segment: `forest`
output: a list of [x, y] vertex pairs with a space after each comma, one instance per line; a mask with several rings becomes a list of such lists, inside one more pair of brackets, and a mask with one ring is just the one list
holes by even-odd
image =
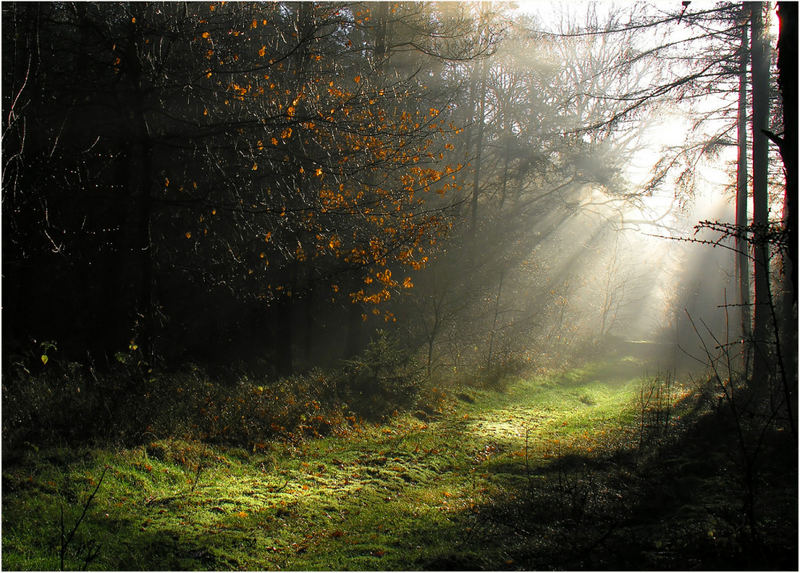
[[797, 4], [793, 2], [473, 2], [2, 2], [2, 569], [27, 570], [798, 570], [797, 307]]

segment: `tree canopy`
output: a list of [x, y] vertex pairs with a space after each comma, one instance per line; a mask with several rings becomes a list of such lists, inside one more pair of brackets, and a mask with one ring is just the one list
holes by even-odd
[[[261, 359], [282, 375], [354, 354], [379, 327], [390, 327], [426, 356], [429, 371], [439, 364], [487, 364], [577, 336], [603, 338], [615, 330], [644, 287], [621, 289], [639, 280], [607, 270], [586, 271], [589, 261], [603, 260], [622, 273], [634, 249], [615, 237], [666, 188], [688, 210], [707, 162], [740, 141], [747, 159], [760, 130], [738, 131], [752, 93], [739, 90], [748, 29], [758, 23], [737, 4], [663, 11], [643, 4], [606, 13], [590, 4], [583, 15], [568, 10], [558, 19], [504, 4], [438, 3], [9, 3], [4, 6], [3, 73], [3, 247], [6, 355], [22, 353], [42, 341], [56, 341], [69, 358], [111, 365], [117, 352], [138, 352], [147, 364], [176, 364], [183, 360]], [[630, 164], [648, 141], [645, 126], [671, 108], [689, 117], [686, 142], [660, 152], [643, 183], [634, 182]], [[782, 134], [783, 118], [774, 62], [765, 79], [774, 111], [761, 129]], [[769, 158], [772, 214], [782, 197], [774, 145]], [[755, 237], [747, 218], [732, 235]], [[770, 275], [754, 269], [756, 283]]]

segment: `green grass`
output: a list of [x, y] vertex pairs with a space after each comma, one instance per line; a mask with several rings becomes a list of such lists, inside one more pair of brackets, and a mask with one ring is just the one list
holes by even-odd
[[564, 492], [550, 487], [564, 473], [553, 465], [572, 456], [597, 460], [630, 447], [636, 437], [636, 398], [640, 383], [632, 367], [597, 364], [551, 377], [517, 378], [502, 392], [467, 387], [457, 388], [441, 414], [423, 420], [409, 413], [397, 416], [386, 424], [360, 426], [347, 435], [287, 443], [272, 443], [254, 452], [165, 438], [131, 449], [30, 449], [19, 463], [3, 469], [3, 567], [7, 569], [53, 569], [59, 566], [60, 511], [62, 507], [67, 530], [74, 524], [106, 466], [105, 479], [67, 553], [66, 568], [81, 568], [90, 542], [100, 547], [90, 569], [119, 570], [167, 569], [328, 570], [516, 568], [521, 557], [520, 537], [505, 530], [497, 508], [524, 507], [514, 501], [533, 483], [541, 485], [553, 512], [544, 516], [558, 532], [566, 527], [555, 512], [564, 504]]

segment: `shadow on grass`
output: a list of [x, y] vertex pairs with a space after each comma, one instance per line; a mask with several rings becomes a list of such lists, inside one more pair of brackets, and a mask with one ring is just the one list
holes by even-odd
[[526, 470], [524, 462], [500, 464], [495, 470], [515, 474], [517, 486], [504, 496], [476, 509], [475, 525], [462, 544], [476, 561], [469, 566], [458, 552], [425, 563], [424, 568], [493, 569], [506, 568], [588, 570], [797, 570], [797, 463], [793, 445], [781, 431], [768, 431], [758, 471], [760, 478], [755, 526], [751, 529], [743, 509], [745, 497], [735, 446], [724, 415], [717, 412], [704, 415], [683, 435], [665, 445], [646, 444], [642, 451], [619, 452], [609, 457], [569, 454]]

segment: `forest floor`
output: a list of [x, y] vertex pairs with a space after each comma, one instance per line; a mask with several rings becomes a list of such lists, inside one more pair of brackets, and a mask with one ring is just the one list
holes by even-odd
[[112, 570], [163, 570], [624, 569], [728, 569], [797, 568], [796, 473], [760, 490], [759, 535], [745, 533], [734, 456], [725, 446], [710, 451], [707, 440], [715, 432], [695, 432], [688, 403], [696, 388], [672, 383], [668, 403], [660, 398], [660, 415], [648, 417], [643, 366], [630, 358], [549, 375], [511, 379], [503, 389], [449, 388], [443, 409], [399, 414], [386, 423], [359, 426], [348, 434], [288, 443], [274, 443], [256, 451], [165, 438], [134, 448], [33, 448], [15, 465], [3, 468], [2, 531], [2, 569], [59, 569], [63, 549], [64, 567]]

